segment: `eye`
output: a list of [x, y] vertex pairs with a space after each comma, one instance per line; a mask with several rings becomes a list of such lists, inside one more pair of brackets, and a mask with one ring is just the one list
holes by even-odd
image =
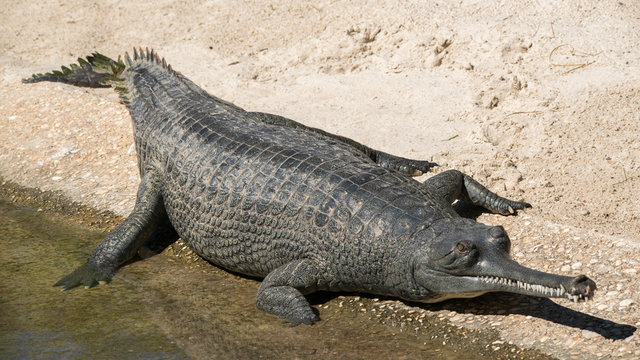
[[463, 243], [458, 243], [455, 248], [455, 251], [460, 254], [465, 254], [467, 253], [469, 249], [467, 245]]

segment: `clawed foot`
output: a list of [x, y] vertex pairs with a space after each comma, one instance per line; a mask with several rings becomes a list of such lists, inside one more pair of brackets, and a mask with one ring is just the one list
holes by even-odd
[[438, 164], [426, 161], [408, 160], [410, 161], [402, 162], [399, 164], [394, 164], [396, 169], [410, 176], [419, 176], [429, 171], [433, 166], [434, 168]]
[[526, 202], [520, 202], [502, 198], [502, 200], [496, 208], [491, 210], [502, 215], [515, 215], [517, 212], [517, 210], [521, 210], [526, 208], [530, 208], [533, 206]]
[[471, 202], [472, 204], [483, 207], [492, 212], [504, 215], [514, 215], [519, 210], [532, 207], [530, 203], [510, 200], [500, 196], [492, 192], [482, 185], [470, 177], [459, 172], [451, 170], [444, 173], [458, 174], [462, 175], [464, 187], [467, 197]]
[[378, 153], [376, 161], [380, 166], [394, 169], [410, 176], [419, 176], [429, 171], [433, 167], [437, 166], [437, 164], [429, 161], [414, 160], [391, 155], [386, 153], [382, 152]]
[[288, 314], [284, 318], [283, 323], [288, 325], [290, 327], [295, 327], [301, 324], [312, 325], [318, 321], [319, 321], [318, 315], [314, 312], [312, 308], [308, 307], [307, 309], [298, 309], [303, 311], [298, 311]]
[[105, 283], [110, 280], [109, 276], [105, 275], [94, 267], [88, 264], [84, 264], [78, 268], [73, 272], [54, 284], [54, 286], [61, 286], [63, 290], [69, 290], [81, 285], [87, 288], [93, 287], [101, 283]]

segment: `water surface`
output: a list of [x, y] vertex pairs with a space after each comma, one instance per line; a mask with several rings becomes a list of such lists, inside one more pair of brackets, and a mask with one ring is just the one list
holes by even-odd
[[[500, 352], [492, 351], [490, 344], [497, 339], [495, 334], [453, 327], [433, 316], [418, 318], [416, 313], [385, 309], [374, 299], [344, 294], [316, 294], [309, 298], [319, 312], [321, 321], [312, 326], [287, 327], [277, 318], [256, 309], [254, 300], [260, 281], [231, 274], [194, 257], [156, 256], [130, 264], [120, 270], [110, 285], [62, 292], [51, 285], [84, 262], [105, 235], [35, 210], [13, 205], [0, 199], [0, 359], [324, 359], [328, 358], [361, 359], [444, 359], [547, 358], [538, 353], [504, 345]], [[190, 251], [185, 245], [170, 247], [169, 252]], [[92, 210], [77, 208], [74, 212], [90, 215]]]
[[62, 293], [60, 288], [54, 288], [52, 284], [84, 260], [103, 235], [85, 228], [70, 225], [32, 210], [15, 206], [0, 199], [0, 359], [187, 359], [186, 355], [176, 344], [166, 337], [161, 329], [148, 318], [141, 295], [136, 289], [122, 282], [85, 291], [69, 291]]

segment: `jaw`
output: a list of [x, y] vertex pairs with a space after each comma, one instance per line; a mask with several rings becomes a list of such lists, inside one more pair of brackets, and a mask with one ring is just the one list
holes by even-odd
[[466, 274], [455, 274], [423, 267], [415, 270], [414, 275], [417, 283], [429, 291], [429, 295], [420, 300], [426, 302], [437, 302], [452, 298], [466, 298], [478, 296], [488, 292], [508, 292], [540, 297], [557, 298], [567, 298], [574, 301], [586, 300], [592, 298], [596, 289], [595, 283], [583, 275], [572, 277], [550, 274], [530, 269], [522, 266], [510, 259], [504, 259], [500, 265], [483, 266], [478, 264]]

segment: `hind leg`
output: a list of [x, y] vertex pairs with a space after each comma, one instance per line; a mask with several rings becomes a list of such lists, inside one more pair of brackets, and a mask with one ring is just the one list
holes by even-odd
[[133, 257], [141, 246], [147, 241], [156, 230], [159, 220], [166, 216], [160, 193], [159, 179], [153, 171], [149, 171], [142, 177], [135, 206], [132, 212], [126, 220], [109, 233], [95, 251], [86, 264], [83, 265], [56, 283], [54, 286], [62, 286], [66, 290], [82, 285], [86, 287], [91, 287], [110, 280], [120, 266]]
[[138, 255], [143, 259], [153, 256], [162, 252], [167, 247], [175, 242], [179, 239], [179, 235], [173, 227], [167, 217], [157, 228], [155, 232], [151, 236], [138, 250]]

